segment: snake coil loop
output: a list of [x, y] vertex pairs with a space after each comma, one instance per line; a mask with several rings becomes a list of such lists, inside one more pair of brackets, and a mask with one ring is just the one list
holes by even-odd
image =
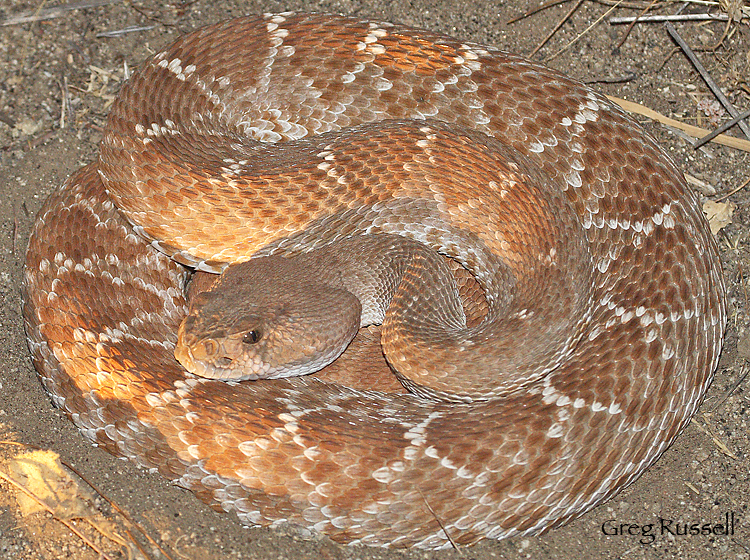
[[[448, 547], [446, 532], [458, 543], [541, 532], [580, 515], [635, 480], [677, 437], [699, 405], [719, 360], [726, 315], [718, 252], [697, 201], [672, 161], [638, 125], [601, 95], [549, 69], [504, 52], [405, 27], [334, 16], [279, 14], [233, 20], [197, 30], [148, 60], [122, 90], [112, 110], [98, 161], [79, 171], [47, 201], [37, 220], [26, 260], [24, 313], [30, 347], [44, 387], [87, 437], [115, 453], [155, 470], [247, 524], [268, 525], [287, 521], [320, 531], [341, 542], [432, 548]], [[403, 234], [433, 247], [473, 272], [490, 300], [497, 286], [513, 286], [510, 333], [526, 330], [535, 346], [519, 338], [495, 341], [514, 380], [488, 400], [460, 404], [428, 401], [413, 395], [358, 389], [311, 377], [229, 384], [190, 376], [173, 358], [177, 327], [185, 314], [186, 264], [218, 272], [225, 264], [254, 256], [305, 251], [352, 235], [375, 232]], [[428, 360], [439, 369], [463, 369], [453, 354], [436, 343]], [[497, 362], [480, 361], [472, 366], [492, 374]], [[531, 374], [515, 368], [526, 357], [532, 362]], [[558, 329], [545, 326], [555, 317], [562, 320]], [[412, 120], [403, 130], [390, 124]]]

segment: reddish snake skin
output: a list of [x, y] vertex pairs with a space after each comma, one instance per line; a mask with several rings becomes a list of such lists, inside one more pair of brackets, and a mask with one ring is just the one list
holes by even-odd
[[[641, 128], [603, 96], [553, 71], [510, 54], [423, 31], [333, 16], [280, 14], [234, 20], [195, 31], [146, 62], [123, 88], [111, 114], [98, 161], [80, 170], [47, 201], [37, 220], [26, 259], [24, 316], [35, 367], [53, 400], [91, 441], [158, 472], [250, 525], [298, 524], [326, 534], [336, 541], [385, 546], [450, 547], [444, 530], [459, 544], [542, 532], [583, 514], [634, 481], [675, 439], [699, 406], [718, 363], [726, 317], [718, 252], [696, 198], [671, 160]], [[461, 404], [428, 401], [409, 394], [357, 389], [312, 376], [235, 384], [193, 377], [173, 357], [176, 330], [185, 312], [186, 269], [157, 250], [211, 271], [254, 254], [289, 253], [365, 232], [401, 233], [423, 241], [475, 271], [489, 299], [496, 278], [482, 271], [482, 251], [489, 251], [506, 262], [501, 288], [538, 286], [539, 306], [514, 312], [521, 327], [538, 312], [551, 321], [568, 309], [547, 281], [569, 275], [586, 295], [583, 318], [570, 326], [571, 341], [552, 362], [494, 398]], [[444, 122], [406, 124], [404, 134], [388, 126], [326, 136], [291, 152], [251, 143], [293, 139], [374, 121], [426, 118]], [[498, 156], [502, 177], [486, 177], [497, 157], [490, 145], [446, 154], [444, 144], [464, 145], [478, 133], [493, 136], [523, 163], [521, 167]], [[534, 356], [538, 337], [496, 343]], [[554, 195], [551, 203], [534, 190], [539, 181]], [[356, 373], [358, 356], [346, 361], [348, 352], [339, 360]], [[425, 165], [422, 180], [412, 180], [408, 172]], [[563, 258], [571, 253], [582, 256], [578, 265]]]

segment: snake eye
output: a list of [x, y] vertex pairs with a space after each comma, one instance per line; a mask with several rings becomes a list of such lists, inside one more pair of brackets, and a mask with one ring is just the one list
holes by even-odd
[[262, 331], [259, 329], [254, 329], [249, 331], [244, 335], [243, 339], [243, 343], [248, 344], [255, 344], [261, 339], [262, 335]]

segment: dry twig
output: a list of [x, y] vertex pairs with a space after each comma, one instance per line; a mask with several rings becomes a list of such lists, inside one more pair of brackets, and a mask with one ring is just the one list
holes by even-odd
[[130, 33], [136, 32], [147, 31], [155, 28], [157, 25], [150, 25], [148, 26], [130, 26], [120, 29], [102, 32], [96, 34], [96, 38], [107, 38], [118, 37]]
[[[661, 114], [654, 110], [637, 103], [611, 96], [606, 97], [621, 106], [624, 110], [641, 115], [666, 125], [673, 127], [686, 133], [694, 138], [700, 138], [711, 132], [708, 130], [672, 119]], [[722, 134], [720, 134], [712, 139], [713, 142], [748, 152], [750, 152], [750, 141]]]
[[614, 6], [610, 7], [608, 11], [603, 14], [598, 18], [581, 33], [577, 36], [564, 47], [552, 55], [551, 55], [544, 60], [546, 63], [558, 56], [569, 48], [579, 40], [604, 19], [608, 15], [615, 9], [619, 6], [620, 2], [617, 2]]
[[510, 24], [515, 23], [520, 20], [530, 16], [553, 6], [567, 2], [569, 0], [552, 0], [534, 8], [530, 9], [524, 13], [511, 19], [506, 22], [506, 24]]
[[445, 527], [441, 520], [431, 506], [422, 492], [418, 487], [417, 490], [422, 498], [429, 512], [430, 512], [449, 541], [454, 549], [460, 551], [460, 550], [457, 544], [452, 538], [450, 534]]
[[609, 19], [609, 24], [642, 23], [654, 23], [672, 21], [726, 21], [730, 18], [725, 14], [679, 14], [675, 15], [660, 15], [614, 17]]
[[694, 149], [697, 149], [717, 136], [740, 122], [746, 118], [750, 117], [750, 110], [747, 110], [715, 129], [709, 134], [696, 141], [693, 145]]
[[[729, 101], [698, 59], [689, 46], [679, 34], [671, 23], [667, 22], [665, 26], [668, 32], [680, 47], [716, 97], [722, 105], [730, 114], [734, 118], [738, 117], [739, 113]], [[738, 124], [746, 138], [750, 139], [750, 127], [744, 121], [740, 120]]]
[[533, 57], [549, 40], [566, 21], [567, 21], [583, 2], [585, 0], [578, 0], [574, 5], [568, 12], [556, 25], [532, 52], [529, 56], [529, 58]]
[[628, 27], [623, 36], [616, 46], [615, 49], [620, 49], [625, 42], [629, 36], [636, 22], [641, 20], [645, 13], [647, 13], [655, 4], [658, 0], [651, 0], [650, 4], [646, 7], [635, 17], [633, 21]]
[[738, 192], [750, 184], [750, 178], [749, 178], [737, 187], [729, 192], [721, 196], [715, 200], [715, 202], [719, 202], [724, 200], [730, 196]]
[[695, 419], [692, 423], [694, 424], [709, 437], [711, 438], [714, 443], [723, 454], [735, 460], [738, 460], [738, 458], [728, 447], [725, 443], [721, 441], [718, 437], [714, 435], [708, 427], [708, 419], [704, 413], [703, 417], [706, 424], [705, 426], [703, 425]]
[[735, 383], [732, 384], [710, 409], [709, 412], [713, 412], [727, 400], [734, 392], [745, 380], [750, 372], [750, 368], [744, 367], [740, 370], [741, 374]]
[[103, 6], [120, 2], [122, 0], [83, 0], [78, 2], [74, 2], [49, 8], [45, 8], [21, 13], [14, 16], [11, 16], [0, 22], [0, 26], [7, 26], [58, 18], [63, 16], [70, 11], [75, 10]]

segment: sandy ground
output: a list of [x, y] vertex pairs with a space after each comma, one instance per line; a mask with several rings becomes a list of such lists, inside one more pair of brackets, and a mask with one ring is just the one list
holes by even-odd
[[[748, 435], [750, 392], [742, 377], [750, 351], [747, 329], [748, 196], [746, 188], [729, 197], [737, 206], [732, 222], [719, 237], [729, 289], [729, 323], [726, 348], [706, 402], [674, 446], [629, 489], [572, 524], [539, 537], [484, 543], [467, 550], [436, 552], [388, 551], [339, 546], [324, 538], [287, 531], [242, 528], [231, 515], [215, 513], [188, 492], [90, 445], [50, 402], [38, 382], [27, 352], [20, 313], [20, 285], [25, 250], [33, 219], [46, 195], [73, 171], [94, 157], [109, 103], [119, 87], [125, 65], [132, 68], [181, 33], [230, 16], [288, 9], [338, 12], [406, 23], [529, 54], [570, 8], [561, 5], [508, 26], [507, 21], [525, 10], [527, 5], [419, 0], [395, 4], [349, 0], [312, 2], [201, 0], [179, 4], [144, 0], [76, 11], [46, 22], [0, 27], [0, 299], [0, 439], [53, 449], [126, 510], [176, 559], [263, 558], [553, 558], [750, 558], [750, 467]], [[605, 93], [640, 102], [666, 115], [710, 127], [698, 101], [712, 99], [705, 86], [681, 53], [673, 53], [673, 45], [662, 25], [637, 25], [622, 47], [616, 48], [626, 29], [603, 23], [548, 63], [578, 78], [595, 83]], [[10, 487], [0, 481], [0, 557], [11, 559], [97, 558], [97, 554], [47, 513], [22, 517]], [[685, 172], [725, 194], [750, 177], [750, 154], [713, 144], [695, 152], [681, 135], [645, 120], [645, 125], [667, 148]], [[750, 74], [750, 33], [746, 24], [738, 27], [723, 49], [699, 54], [715, 79], [739, 108], [750, 106], [747, 78]], [[540, 60], [557, 53], [609, 8], [587, 1], [536, 56]], [[723, 522], [726, 513], [735, 515], [735, 533], [729, 536], [672, 536], [659, 533], [659, 517], [692, 523]], [[677, 29], [696, 47], [712, 46], [722, 35], [724, 24], [680, 24]], [[36, 2], [0, 0], [0, 19], [39, 7]], [[112, 39], [97, 34], [130, 26], [152, 27]], [[61, 93], [66, 84], [73, 100], [61, 128]], [[19, 452], [15, 445], [0, 445], [3, 459]], [[654, 539], [641, 536], [642, 526], [654, 523]], [[113, 558], [123, 557], [114, 546], [103, 544]], [[611, 534], [613, 525], [625, 524], [625, 534]], [[616, 15], [635, 15], [633, 10], [617, 9]]]

